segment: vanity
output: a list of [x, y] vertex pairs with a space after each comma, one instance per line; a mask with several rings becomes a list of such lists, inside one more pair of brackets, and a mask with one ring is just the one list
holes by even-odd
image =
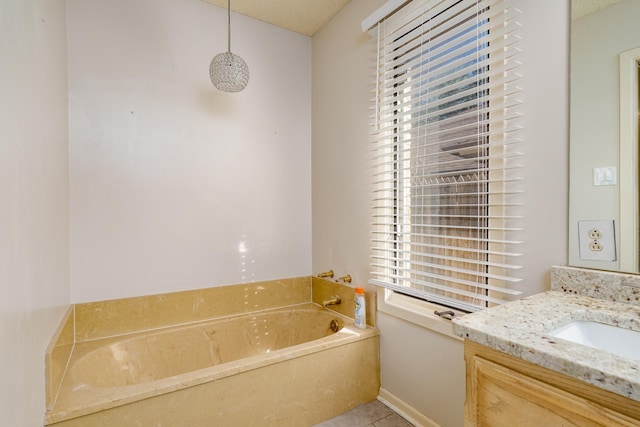
[[[498, 427], [613, 426], [640, 426], [640, 197], [639, 101], [636, 95], [640, 86], [640, 34], [637, 30], [640, 2], [633, 0], [571, 1], [573, 19], [571, 27], [570, 189], [568, 262], [572, 267], [552, 267], [551, 290], [453, 320], [455, 333], [465, 339], [466, 384], [465, 425]], [[601, 234], [598, 227], [580, 227], [599, 220], [612, 228]], [[564, 333], [559, 328], [576, 321], [578, 329]], [[603, 171], [612, 172], [611, 179], [601, 179]], [[599, 331], [603, 324], [613, 329]]]
[[[632, 345], [640, 343], [640, 277], [636, 275], [591, 270], [569, 267], [552, 267], [552, 290], [459, 318], [454, 319], [454, 332], [465, 339], [466, 385], [465, 426], [640, 426], [640, 352], [636, 354]], [[599, 335], [590, 329], [601, 324], [609, 325], [630, 335], [623, 340], [617, 339], [608, 331]], [[582, 330], [573, 331], [562, 338], [562, 326], [580, 320]], [[581, 334], [589, 338], [580, 344]]]

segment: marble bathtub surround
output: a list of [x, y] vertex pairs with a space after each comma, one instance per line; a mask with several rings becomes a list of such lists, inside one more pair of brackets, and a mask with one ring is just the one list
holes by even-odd
[[77, 304], [70, 306], [57, 331], [52, 338], [45, 354], [45, 401], [47, 411], [54, 406], [65, 370], [69, 361], [75, 343], [196, 322], [229, 315], [309, 302], [311, 295], [311, 276], [300, 277], [171, 293]]
[[55, 403], [65, 371], [67, 366], [75, 343], [73, 307], [69, 307], [62, 320], [49, 345], [46, 350], [45, 357], [45, 382], [46, 386], [45, 395], [46, 410], [50, 410]]
[[233, 314], [244, 313], [309, 302], [311, 291], [311, 281], [309, 276], [303, 277], [225, 286], [171, 293], [78, 304], [75, 306], [76, 326], [76, 341], [80, 342], [88, 340], [120, 335], [129, 333], [206, 320]]
[[[302, 425], [299, 412], [308, 412], [309, 425], [347, 410], [359, 403], [375, 399], [379, 385], [379, 371], [377, 346], [378, 330], [371, 328], [363, 331], [357, 330], [349, 319], [323, 309], [312, 303], [302, 304], [170, 328], [76, 343], [58, 401], [53, 410], [46, 414], [47, 425], [63, 426], [152, 425], [257, 425], [256, 412], [268, 417], [277, 408], [278, 423], [265, 421], [265, 425], [278, 425], [288, 419], [288, 425]], [[337, 317], [345, 327], [337, 333], [328, 332], [329, 321]], [[325, 399], [332, 402], [325, 412], [315, 411], [316, 402]], [[174, 413], [163, 410], [164, 405], [178, 408]], [[256, 391], [257, 384], [261, 390], [270, 388], [267, 399], [263, 391]], [[313, 397], [311, 401], [300, 400], [307, 395]], [[308, 383], [299, 383], [303, 377]], [[246, 403], [254, 399], [253, 406]]]
[[[257, 356], [180, 374], [142, 384], [129, 384], [122, 386], [92, 385], [91, 381], [78, 383], [74, 367], [93, 351], [106, 345], [111, 349], [107, 353], [126, 347], [128, 341], [138, 336], [149, 336], [174, 329], [199, 327], [214, 319], [229, 321], [234, 316], [257, 312], [266, 313], [279, 308], [291, 309], [316, 306], [311, 303], [326, 294], [341, 293], [347, 317], [353, 317], [353, 288], [330, 281], [316, 282], [310, 276], [297, 278], [80, 304], [71, 307], [48, 348], [46, 357], [47, 389], [47, 426], [119, 425], [122, 415], [135, 422], [153, 420], [155, 411], [178, 404], [181, 409], [193, 406], [193, 425], [205, 425], [215, 418], [217, 426], [232, 425], [256, 414], [264, 414], [266, 425], [300, 425], [298, 397], [324, 402], [304, 415], [304, 424], [310, 425], [350, 409], [357, 404], [375, 399], [379, 386], [378, 330], [371, 328], [361, 330], [351, 327], [352, 319], [343, 318], [344, 330], [313, 343], [293, 347], [293, 351], [273, 351], [263, 356]], [[309, 385], [284, 388], [263, 402], [255, 402], [255, 407], [247, 408], [245, 404], [258, 388], [274, 387], [273, 378], [287, 378], [290, 374], [272, 373], [293, 358], [290, 369], [299, 371], [302, 377], [307, 370]], [[336, 360], [340, 360], [338, 370], [343, 369], [335, 396], [328, 400], [324, 390], [331, 390], [323, 375], [335, 382]], [[268, 419], [275, 406], [290, 423], [281, 424]], [[178, 426], [184, 420], [179, 418], [184, 410], [175, 410], [175, 421], [161, 417], [156, 421]], [[322, 364], [332, 370], [331, 374], [319, 368], [318, 360], [327, 357], [334, 362]], [[197, 402], [217, 402], [203, 413]], [[166, 393], [180, 396], [174, 401], [165, 397]], [[73, 400], [76, 395], [85, 396], [79, 401]], [[368, 300], [370, 307], [375, 307], [375, 301]], [[293, 317], [288, 323], [298, 323]]]
[[[134, 400], [99, 412], [65, 420], [51, 425], [58, 427], [125, 427], [158, 425], [169, 426], [214, 426], [218, 427], [261, 426], [295, 427], [310, 426], [351, 409], [361, 402], [370, 402], [376, 398], [379, 386], [378, 335], [370, 338], [296, 356], [280, 355], [282, 361], [262, 367], [245, 366], [246, 361], [233, 362], [224, 368], [230, 372], [215, 372], [219, 379], [203, 381], [201, 371], [177, 377], [190, 384], [187, 388], [179, 381], [163, 380], [157, 386], [166, 389], [150, 391], [147, 398]], [[129, 392], [144, 385], [126, 386]], [[104, 389], [103, 394], [113, 393], [113, 389]], [[371, 334], [376, 330], [368, 329], [364, 332]]]
[[[640, 306], [633, 302], [635, 286], [628, 286], [626, 278], [613, 276], [629, 276], [624, 274], [608, 273], [601, 275], [597, 272], [565, 267], [552, 267], [552, 290], [458, 318], [453, 319], [455, 333], [466, 339], [626, 397], [640, 402], [640, 362], [550, 336], [549, 332], [574, 320], [588, 320], [640, 331]], [[615, 293], [619, 290], [628, 292], [622, 297]]]
[[[340, 283], [330, 278], [321, 278], [313, 276], [312, 279], [312, 301], [317, 304], [322, 305], [322, 302], [333, 295], [340, 295], [341, 299], [341, 304], [328, 306], [327, 308], [349, 317], [353, 318], [355, 309], [355, 285]], [[376, 325], [376, 292], [365, 292], [366, 311], [367, 321], [367, 325], [372, 326]]]

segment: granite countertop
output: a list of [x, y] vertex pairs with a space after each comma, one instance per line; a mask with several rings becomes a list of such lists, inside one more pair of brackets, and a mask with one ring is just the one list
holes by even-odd
[[625, 289], [626, 295], [621, 298], [619, 283], [590, 277], [592, 271], [584, 274], [577, 269], [555, 266], [552, 275], [552, 290], [458, 318], [454, 318], [454, 332], [465, 339], [472, 341], [635, 400], [640, 402], [640, 361], [614, 355], [605, 351], [574, 343], [550, 336], [549, 332], [574, 320], [588, 320], [640, 331], [640, 307], [638, 303], [640, 289], [633, 285]]

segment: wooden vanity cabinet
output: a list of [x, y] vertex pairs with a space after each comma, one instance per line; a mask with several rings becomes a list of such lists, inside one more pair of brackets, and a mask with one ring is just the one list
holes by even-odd
[[465, 341], [466, 381], [465, 427], [545, 427], [568, 426], [640, 426], [640, 402], [609, 392], [586, 383], [469, 341]]

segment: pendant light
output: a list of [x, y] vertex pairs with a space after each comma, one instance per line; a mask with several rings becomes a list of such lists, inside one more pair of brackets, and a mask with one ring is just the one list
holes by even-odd
[[246, 86], [249, 79], [249, 70], [247, 65], [241, 57], [231, 52], [231, 21], [230, 0], [228, 0], [228, 47], [227, 52], [217, 54], [210, 63], [210, 77], [212, 82], [217, 89], [226, 92], [241, 92]]

